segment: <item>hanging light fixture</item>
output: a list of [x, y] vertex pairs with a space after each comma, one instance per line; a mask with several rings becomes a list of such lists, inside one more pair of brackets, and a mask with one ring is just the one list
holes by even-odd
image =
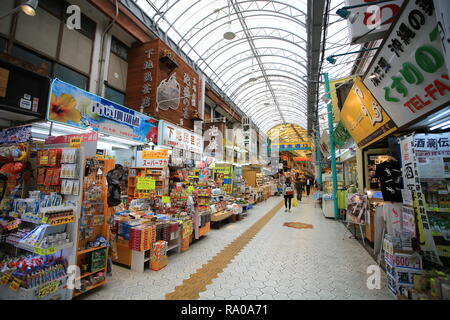
[[10, 15], [20, 11], [20, 10], [27, 15], [32, 16], [36, 16], [36, 12], [38, 5], [38, 0], [28, 0], [14, 9], [0, 15], [0, 19], [2, 19]]
[[228, 26], [226, 31], [223, 35], [223, 38], [227, 40], [233, 40], [236, 36], [235, 32], [232, 30], [231, 23], [231, 6], [229, 0], [228, 2], [229, 12], [228, 19], [229, 17]]
[[38, 0], [29, 0], [22, 4], [21, 6], [21, 10], [26, 14], [30, 16], [35, 16], [36, 14], [36, 10], [38, 6]]

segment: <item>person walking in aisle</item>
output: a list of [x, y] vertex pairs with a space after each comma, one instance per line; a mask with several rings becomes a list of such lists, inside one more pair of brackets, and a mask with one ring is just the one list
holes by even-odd
[[290, 178], [286, 178], [285, 184], [283, 186], [283, 194], [285, 201], [285, 212], [290, 212], [291, 208], [291, 204], [294, 193], [294, 187], [291, 183], [291, 182]]
[[295, 188], [297, 192], [297, 200], [300, 201], [301, 201], [302, 197], [303, 185], [299, 175], [296, 176], [295, 184]]
[[312, 181], [309, 177], [307, 178], [306, 179], [306, 188], [307, 196], [311, 195], [310, 194], [311, 187], [312, 183]]

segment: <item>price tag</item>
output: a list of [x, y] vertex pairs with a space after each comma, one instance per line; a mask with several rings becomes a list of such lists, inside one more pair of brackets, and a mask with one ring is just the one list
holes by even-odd
[[162, 203], [170, 203], [170, 197], [168, 196], [162, 196]]
[[44, 251], [46, 255], [54, 254], [56, 252], [56, 248], [49, 248]]
[[47, 224], [48, 220], [48, 217], [44, 217], [43, 219], [42, 217], [42, 222], [43, 224]]
[[70, 144], [69, 142], [70, 147], [75, 148], [80, 148], [81, 144], [81, 137], [72, 137], [74, 138], [70, 138]]
[[145, 177], [138, 177], [137, 179], [137, 183], [136, 188], [139, 190], [155, 190], [156, 188], [156, 182], [153, 178]]
[[63, 217], [52, 219], [51, 218], [50, 223], [52, 226], [74, 222], [75, 219], [74, 216], [65, 216], [67, 217]]
[[43, 298], [57, 291], [59, 287], [59, 280], [55, 280], [55, 281], [50, 282], [38, 288], [38, 292], [37, 295], [38, 299]]
[[44, 249], [37, 247], [34, 248], [34, 253], [41, 255], [45, 255]]
[[11, 290], [16, 291], [20, 288], [20, 284], [21, 284], [20, 280], [14, 277], [12, 282], [10, 283], [9, 287]]
[[0, 279], [0, 285], [2, 285], [8, 283], [10, 278], [11, 278], [11, 275], [12, 271], [10, 271], [5, 273], [4, 273], [2, 277]]

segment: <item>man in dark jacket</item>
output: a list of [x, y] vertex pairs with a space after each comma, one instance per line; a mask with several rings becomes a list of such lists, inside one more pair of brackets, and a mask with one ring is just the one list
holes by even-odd
[[297, 176], [296, 179], [295, 183], [295, 187], [297, 191], [297, 200], [300, 201], [301, 201], [302, 197], [303, 185], [301, 180], [299, 176]]

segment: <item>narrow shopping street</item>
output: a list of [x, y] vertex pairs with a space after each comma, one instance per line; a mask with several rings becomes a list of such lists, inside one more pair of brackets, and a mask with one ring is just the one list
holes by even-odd
[[[312, 196], [304, 197], [298, 208], [293, 208], [291, 213], [284, 211], [284, 207], [278, 210], [275, 215], [244, 247], [215, 279], [210, 279], [207, 275], [203, 275], [203, 280], [208, 284], [205, 291], [198, 292], [200, 300], [250, 300], [263, 299], [267, 300], [356, 299], [394, 299], [386, 288], [385, 275], [382, 271], [381, 289], [368, 290], [366, 283], [368, 276], [366, 272], [368, 266], [376, 264], [370, 256], [355, 239], [350, 239], [347, 232], [344, 241], [345, 225], [324, 217], [320, 209], [314, 207]], [[137, 273], [117, 265], [113, 266], [113, 276], [106, 285], [83, 296], [83, 299], [95, 300], [99, 299], [110, 300], [164, 299], [186, 280], [193, 276], [199, 268], [206, 264], [225, 247], [236, 239], [269, 211], [282, 201], [282, 197], [273, 197], [255, 206], [244, 220], [224, 225], [219, 229], [214, 229], [206, 236], [193, 245], [190, 250], [181, 254], [169, 255], [169, 265], [158, 272], [146, 269], [144, 273]], [[282, 226], [286, 222], [301, 222], [313, 225], [313, 229], [298, 229]]]

